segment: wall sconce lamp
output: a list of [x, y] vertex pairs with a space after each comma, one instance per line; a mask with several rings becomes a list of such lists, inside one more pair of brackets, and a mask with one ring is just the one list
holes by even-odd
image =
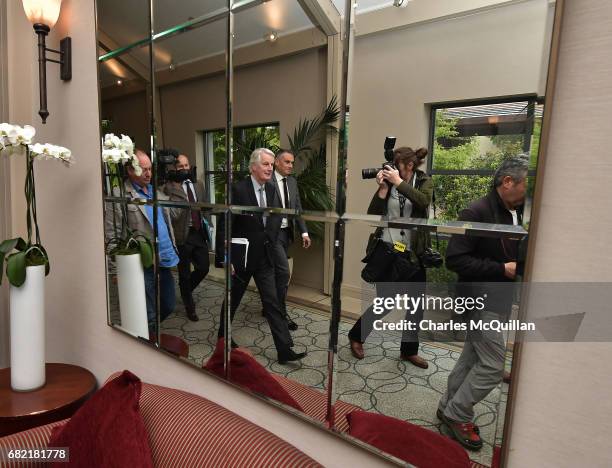
[[[64, 81], [71, 80], [72, 75], [71, 64], [71, 37], [66, 37], [60, 41], [60, 50], [50, 49], [46, 47], [46, 37], [57, 21], [59, 16], [62, 0], [22, 0], [24, 10], [28, 19], [33, 25], [34, 30], [38, 37], [39, 86], [40, 102], [40, 107], [39, 114], [44, 125], [49, 114], [47, 107], [46, 62], [52, 62], [60, 64], [60, 78]], [[46, 52], [52, 52], [59, 55], [59, 60], [47, 59]]]

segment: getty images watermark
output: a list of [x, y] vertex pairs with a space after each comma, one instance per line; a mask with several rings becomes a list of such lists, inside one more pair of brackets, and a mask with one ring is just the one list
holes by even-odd
[[403, 283], [379, 283], [375, 285], [364, 283], [361, 289], [361, 311], [365, 324], [382, 334], [387, 333], [413, 339], [416, 332], [423, 341], [454, 342], [463, 340], [466, 333], [471, 335], [470, 339], [478, 340], [481, 334], [503, 332], [511, 341], [556, 342], [612, 342], [612, 282], [528, 282], [431, 282], [427, 283], [407, 282]]
[[[378, 315], [385, 314], [397, 310], [402, 311], [406, 314], [415, 315], [418, 310], [427, 310], [450, 311], [460, 316], [466, 313], [485, 311], [487, 295], [486, 293], [480, 296], [472, 297], [443, 297], [427, 296], [423, 293], [419, 296], [413, 296], [406, 294], [397, 294], [391, 297], [375, 297], [373, 301], [373, 312]], [[519, 320], [499, 319], [486, 319], [454, 320], [439, 322], [429, 319], [423, 319], [418, 322], [408, 319], [386, 322], [382, 318], [374, 321], [373, 325], [375, 330], [382, 331], [402, 331], [406, 330], [413, 331], [417, 330], [424, 331], [462, 331], [473, 330], [502, 332], [507, 331], [536, 331], [536, 325], [532, 322], [523, 322]]]

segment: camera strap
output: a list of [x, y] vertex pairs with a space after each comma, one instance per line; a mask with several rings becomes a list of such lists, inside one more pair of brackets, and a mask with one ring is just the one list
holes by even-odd
[[[398, 196], [399, 205], [400, 209], [400, 218], [404, 218], [404, 210], [406, 202], [406, 197], [403, 195], [396, 189]], [[416, 186], [416, 173], [413, 173], [412, 180], [412, 185], [414, 189]], [[405, 231], [403, 229], [399, 232], [402, 237], [405, 235]]]

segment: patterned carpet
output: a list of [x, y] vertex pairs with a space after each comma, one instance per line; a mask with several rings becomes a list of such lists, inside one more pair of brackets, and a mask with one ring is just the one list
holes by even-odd
[[[340, 325], [339, 349], [336, 370], [337, 398], [370, 411], [374, 411], [399, 418], [445, 434], [447, 429], [436, 418], [437, 403], [445, 389], [447, 378], [460, 354], [460, 344], [445, 343], [439, 344], [421, 343], [420, 353], [429, 363], [429, 368], [424, 370], [399, 360], [400, 336], [384, 335], [374, 331], [363, 346], [367, 357], [359, 362], [349, 352], [347, 333], [353, 323], [343, 320]], [[247, 291], [236, 314], [233, 326], [233, 337], [239, 345], [249, 350], [259, 362], [271, 371], [317, 389], [324, 390], [327, 383], [327, 352], [329, 337], [329, 319], [326, 313], [300, 305], [287, 304], [289, 314], [300, 328], [292, 334], [296, 351], [308, 350], [308, 356], [300, 362], [280, 366], [276, 361], [276, 353], [265, 318], [261, 314], [261, 304], [257, 292]], [[224, 290], [222, 284], [206, 279], [194, 294], [197, 305], [198, 323], [187, 320], [179, 297], [175, 313], [162, 323], [162, 332], [181, 337], [189, 344], [189, 361], [199, 367], [211, 356], [215, 345]], [[484, 445], [480, 452], [467, 452], [472, 460], [490, 466], [494, 443], [500, 445], [508, 386], [501, 384], [474, 408]]]

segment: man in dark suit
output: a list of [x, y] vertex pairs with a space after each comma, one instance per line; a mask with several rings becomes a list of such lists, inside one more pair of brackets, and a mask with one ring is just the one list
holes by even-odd
[[[249, 242], [245, 265], [245, 248], [241, 245], [232, 245], [232, 267], [231, 314], [232, 319], [252, 276], [257, 286], [278, 355], [278, 360], [281, 364], [303, 358], [307, 352], [297, 353], [292, 350], [293, 343], [277, 295], [272, 254], [273, 246], [277, 242], [282, 219], [279, 215], [263, 216], [259, 213], [254, 215], [232, 215], [232, 238], [246, 238]], [[274, 153], [263, 147], [252, 152], [249, 165], [250, 177], [235, 183], [232, 187], [232, 205], [268, 207], [281, 207], [275, 189], [269, 182], [273, 173]], [[219, 337], [223, 337], [224, 317], [222, 306]], [[224, 235], [225, 225], [220, 225], [221, 235]]]
[[[290, 276], [288, 257], [288, 248], [295, 238], [296, 226], [301, 234], [302, 246], [306, 249], [310, 247], [311, 241], [304, 220], [300, 217], [282, 218], [278, 240], [273, 246], [273, 257], [278, 300], [290, 330], [295, 330], [299, 327], [289, 316], [286, 310], [286, 298]], [[282, 148], [276, 154], [274, 165], [275, 169], [271, 180], [283, 208], [302, 211], [302, 207], [296, 179], [292, 175], [295, 158], [291, 151]]]
[[[180, 260], [178, 265], [179, 283], [180, 291], [187, 317], [192, 321], [198, 321], [195, 305], [192, 293], [209, 272], [209, 257], [208, 248], [209, 238], [208, 225], [202, 216], [199, 209], [193, 209], [176, 207], [170, 209], [175, 237]], [[188, 157], [180, 153], [175, 160], [175, 171], [173, 179], [165, 184], [163, 190], [171, 201], [189, 202], [193, 203], [206, 200], [204, 186], [200, 181], [192, 181], [191, 168]], [[193, 272], [191, 268], [192, 263], [194, 267]]]

